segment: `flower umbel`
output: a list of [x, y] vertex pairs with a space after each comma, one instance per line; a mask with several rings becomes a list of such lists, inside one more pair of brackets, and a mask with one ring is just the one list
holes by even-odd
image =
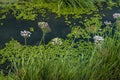
[[51, 43], [54, 45], [62, 45], [62, 40], [59, 38], [57, 37], [51, 40], [53, 41]]
[[120, 13], [114, 13], [113, 16], [113, 18], [117, 19], [120, 18]]
[[41, 29], [43, 33], [41, 40], [39, 44], [43, 43], [42, 42], [42, 40], [45, 44], [45, 37], [46, 33], [47, 33], [51, 32], [51, 28], [49, 26], [47, 22], [38, 22], [38, 25]]
[[111, 21], [106, 21], [108, 20], [104, 21], [104, 23], [107, 27], [108, 26], [112, 24]]
[[26, 37], [30, 37], [31, 33], [31, 32], [25, 30], [20, 32], [21, 36]]
[[52, 32], [51, 31], [51, 30], [48, 23], [46, 22], [38, 22], [38, 26], [41, 28], [44, 33]]
[[28, 37], [30, 37], [31, 34], [33, 34], [29, 31], [23, 30], [25, 31], [21, 31], [20, 33], [22, 37], [23, 35], [23, 37], [25, 41], [25, 46], [27, 42], [26, 41]]
[[95, 44], [101, 44], [102, 41], [104, 41], [104, 38], [98, 35], [96, 35], [93, 37]]

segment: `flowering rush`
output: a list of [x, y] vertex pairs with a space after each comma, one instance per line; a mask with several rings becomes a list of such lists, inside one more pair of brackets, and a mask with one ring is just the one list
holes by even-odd
[[103, 23], [107, 26], [107, 25], [111, 25], [112, 24], [111, 21], [107, 21], [107, 20]]
[[52, 44], [55, 45], [62, 45], [62, 41], [61, 38], [55, 37], [57, 38], [52, 39]]
[[38, 26], [41, 28], [43, 32], [48, 32], [46, 33], [51, 32], [51, 30], [48, 23], [46, 22], [38, 22]]
[[104, 38], [98, 35], [96, 35], [93, 37], [95, 44], [98, 44], [102, 42], [103, 40], [104, 42]]
[[120, 13], [114, 13], [113, 16], [113, 18], [117, 19], [120, 18]]
[[25, 31], [22, 31], [20, 32], [21, 36], [25, 37], [26, 38], [31, 36], [29, 35], [33, 34], [29, 31], [23, 30]]

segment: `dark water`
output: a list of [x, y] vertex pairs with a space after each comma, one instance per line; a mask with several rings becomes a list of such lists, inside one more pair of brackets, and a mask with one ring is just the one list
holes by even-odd
[[33, 31], [31, 37], [27, 39], [27, 44], [30, 45], [35, 45], [40, 41], [42, 36], [42, 32], [40, 28], [38, 26], [38, 22], [40, 21], [44, 21], [48, 22], [49, 25], [52, 31], [51, 32], [46, 34], [45, 39], [46, 43], [50, 41], [52, 38], [57, 37], [64, 38], [66, 37], [66, 33], [67, 35], [70, 31], [69, 27], [65, 24], [65, 22], [64, 17], [56, 18], [54, 17], [57, 17], [53, 14], [51, 14], [50, 16], [49, 14], [49, 19], [47, 18], [46, 20], [45, 18], [43, 19], [40, 15], [35, 21], [21, 20], [16, 20], [13, 16], [9, 16], [8, 18], [3, 21], [2, 20], [3, 24], [4, 25], [0, 26], [0, 45], [2, 46], [7, 42], [11, 40], [13, 38], [18, 41], [22, 44], [24, 44], [24, 38], [20, 35], [20, 31], [26, 30], [30, 30], [31, 27], [35, 28], [34, 29], [34, 33]]
[[[18, 41], [22, 44], [24, 44], [24, 39], [22, 36], [21, 38], [20, 31], [26, 30], [30, 30], [30, 27], [33, 27], [34, 28], [34, 32], [32, 33], [31, 37], [27, 39], [27, 44], [30, 45], [36, 45], [40, 40], [42, 36], [42, 32], [40, 28], [38, 27], [37, 23], [40, 21], [44, 21], [48, 22], [50, 27], [51, 27], [52, 32], [48, 33], [45, 37], [45, 39], [46, 43], [50, 41], [51, 39], [56, 37], [65, 38], [66, 36], [70, 31], [70, 30], [69, 26], [66, 25], [64, 17], [62, 17], [56, 18], [56, 15], [51, 13], [49, 13], [46, 18], [43, 18], [43, 17], [39, 15], [35, 21], [22, 20], [18, 20], [14, 18], [15, 17], [8, 15], [10, 16], [6, 17], [8, 18], [2, 21], [3, 23], [2, 27], [1, 25], [0, 28], [0, 47], [3, 47], [5, 43], [9, 41], [13, 38]], [[120, 9], [118, 8], [112, 8], [114, 9], [110, 10], [105, 9], [101, 11], [97, 12], [100, 14], [105, 14], [105, 18], [104, 16], [102, 20], [103, 22], [106, 20], [108, 20], [113, 22], [115, 21], [112, 16], [115, 13], [120, 13]], [[80, 23], [78, 22], [82, 19], [72, 19], [72, 18], [69, 20], [73, 22], [73, 24], [76, 23]], [[86, 16], [85, 14], [84, 17]], [[81, 24], [76, 24], [79, 25]]]

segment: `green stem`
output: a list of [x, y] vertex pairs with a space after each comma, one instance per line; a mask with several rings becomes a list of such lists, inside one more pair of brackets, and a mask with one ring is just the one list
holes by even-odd
[[45, 32], [43, 35], [43, 44], [45, 44]]
[[24, 38], [25, 42], [25, 45], [27, 45], [27, 38]]
[[44, 45], [45, 43], [45, 34], [47, 33], [43, 32], [43, 34], [39, 44], [39, 46], [42, 42], [42, 40]]
[[76, 38], [74, 37], [72, 41], [71, 46], [72, 47]]

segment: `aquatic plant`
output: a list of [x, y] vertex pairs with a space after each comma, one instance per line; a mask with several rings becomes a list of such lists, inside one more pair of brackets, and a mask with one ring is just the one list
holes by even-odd
[[54, 37], [51, 41], [51, 44], [54, 45], [62, 45], [62, 39], [57, 37], [55, 39]]
[[20, 31], [21, 36], [24, 38], [25, 46], [27, 43], [27, 38], [30, 37], [30, 36], [32, 33], [28, 31], [24, 30], [25, 31]]
[[114, 13], [113, 16], [113, 18], [118, 19], [120, 18], [120, 13]]
[[107, 27], [108, 26], [112, 24], [111, 21], [106, 21], [108, 20], [104, 21], [104, 23]]
[[[6, 61], [10, 61], [10, 65], [7, 65], [6, 70], [1, 70], [0, 68], [1, 73], [0, 74], [0, 80], [119, 80], [120, 78], [120, 57], [119, 59], [120, 53], [120, 35], [118, 26], [119, 27], [120, 26], [119, 21], [117, 18], [114, 26], [108, 20], [106, 27], [101, 29], [102, 23], [97, 16], [85, 20], [83, 24], [86, 26], [72, 26], [71, 33], [68, 34], [66, 39], [56, 38], [52, 39], [51, 41], [53, 45], [49, 44], [34, 46], [29, 46], [21, 45], [18, 41], [14, 40], [12, 40], [6, 44], [5, 48], [1, 49], [0, 50], [0, 62], [4, 65]], [[51, 30], [47, 22], [38, 22], [38, 26], [39, 26], [43, 33], [43, 34], [42, 40], [44, 41], [44, 36], [45, 38], [46, 33], [50, 32]], [[27, 39], [32, 34], [28, 31], [24, 30], [25, 31], [21, 31], [21, 36], [22, 36]], [[96, 36], [93, 37], [95, 44], [91, 41], [89, 40], [85, 40], [91, 38], [91, 34]], [[100, 48], [101, 49], [96, 48], [96, 44], [102, 44]], [[116, 31], [112, 34], [106, 34], [107, 30], [108, 32]], [[4, 71], [8, 72], [8, 73], [5, 77], [4, 75]], [[18, 16], [19, 16], [19, 18], [24, 16], [22, 15]], [[100, 36], [98, 32], [99, 31], [101, 32]], [[70, 4], [65, 2], [66, 5]], [[72, 3], [71, 7], [75, 5], [73, 4]], [[39, 0], [42, 1], [46, 1], [44, 0]], [[112, 28], [111, 30], [111, 26], [113, 26]], [[24, 18], [26, 15], [25, 13]], [[101, 0], [104, 1], [106, 0]], [[18, 11], [19, 13], [19, 8]], [[76, 40], [79, 39], [81, 40]]]
[[92, 38], [94, 39], [94, 44], [97, 46], [95, 47], [101, 49], [103, 41], [104, 41], [104, 38], [98, 35], [96, 35]]
[[[1, 14], [0, 18], [3, 19], [7, 18], [7, 17], [9, 14], [14, 16], [17, 19], [34, 20], [37, 18], [38, 14], [43, 14], [48, 13], [45, 10], [55, 13], [58, 15], [68, 15], [70, 14], [83, 17], [79, 14], [92, 14], [91, 11], [97, 11], [104, 8], [102, 8], [102, 7], [106, 8], [108, 7], [111, 8], [114, 6], [118, 6], [119, 8], [119, 4], [120, 2], [118, 0], [116, 1], [108, 0], [110, 1], [102, 0], [98, 1], [94, 0], [85, 0], [87, 1], [83, 0], [55, 0], [57, 1], [53, 0], [52, 1], [44, 0], [34, 0], [30, 1], [26, 0], [18, 1], [20, 0], [12, 1], [11, 0], [9, 1], [4, 2], [1, 1], [0, 9], [1, 8], [0, 14]], [[106, 5], [106, 7], [105, 7], [104, 6], [105, 3]]]
[[98, 35], [95, 35], [93, 38], [95, 42], [95, 44], [97, 44], [101, 43], [104, 39], [104, 38]]
[[42, 29], [43, 33], [47, 33], [51, 32], [51, 30], [47, 22], [38, 22], [38, 26]]
[[39, 44], [41, 44], [42, 40], [45, 44], [45, 37], [46, 33], [47, 33], [51, 32], [51, 28], [49, 26], [47, 22], [38, 22], [39, 29], [40, 27], [43, 33], [41, 40]]
[[120, 29], [120, 13], [114, 13], [113, 16], [113, 18], [117, 19], [116, 20], [115, 25], [116, 25], [115, 29], [116, 27], [116, 31], [119, 35]]

